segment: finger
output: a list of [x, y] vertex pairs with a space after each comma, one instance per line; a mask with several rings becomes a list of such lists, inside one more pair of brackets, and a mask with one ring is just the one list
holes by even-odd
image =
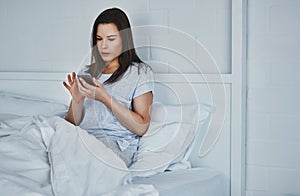
[[75, 78], [75, 81], [78, 87], [78, 89], [81, 89], [85, 87], [82, 86], [82, 82], [78, 80], [82, 79], [81, 78], [77, 78], [76, 80]]
[[86, 88], [91, 89], [93, 86], [87, 83], [83, 78], [79, 78], [79, 79], [81, 82], [83, 87]]
[[81, 81], [84, 79], [80, 78], [79, 79], [77, 78], [76, 80], [78, 87], [80, 93], [84, 96], [86, 96], [87, 95], [86, 90], [86, 88], [83, 84], [84, 81]]
[[74, 72], [72, 72], [72, 80], [75, 80], [76, 78], [76, 73]]
[[87, 89], [81, 85], [82, 86], [78, 87], [79, 91], [81, 95], [86, 97], [90, 97], [90, 90]]
[[81, 93], [88, 97], [93, 98], [95, 97], [95, 91], [96, 87], [87, 83], [83, 78], [79, 78], [80, 82], [78, 83], [82, 83], [80, 91], [81, 91]]
[[73, 82], [71, 78], [71, 75], [69, 74], [68, 73], [67, 78], [68, 82], [71, 84]]
[[65, 89], [66, 87], [69, 92], [71, 88], [64, 80], [63, 83], [63, 84], [65, 87]]
[[103, 85], [94, 77], [92, 79], [94, 84], [95, 84], [96, 87], [99, 87]]
[[78, 84], [78, 90], [81, 95], [86, 96], [85, 89], [79, 82]]
[[86, 89], [85, 88], [85, 92], [88, 97], [93, 98], [95, 97], [95, 91], [94, 90]]

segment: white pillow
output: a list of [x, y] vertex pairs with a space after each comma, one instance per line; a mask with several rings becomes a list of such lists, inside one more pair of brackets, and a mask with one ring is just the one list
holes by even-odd
[[199, 112], [199, 104], [168, 104], [154, 103], [152, 107], [151, 121], [154, 122], [158, 122], [162, 124], [175, 122], [194, 123], [194, 125], [197, 121], [197, 116]]
[[130, 166], [130, 170], [137, 176], [147, 176], [156, 174], [164, 171], [170, 167], [179, 164], [179, 165], [186, 164], [191, 153], [194, 141], [199, 132], [205, 131], [205, 124], [210, 121], [210, 112], [212, 111], [212, 107], [207, 105], [201, 104], [179, 105], [170, 105], [154, 104], [152, 109], [151, 122], [148, 130], [144, 136], [140, 138], [140, 143], [135, 162]]
[[64, 116], [68, 109], [68, 106], [62, 103], [50, 100], [46, 100], [37, 98], [24, 96], [6, 92], [1, 92], [0, 90], [0, 114], [19, 116], [31, 116], [35, 115], [54, 116]]
[[[191, 144], [187, 149], [184, 154], [183, 154], [178, 158], [171, 163], [166, 170], [171, 170], [182, 169], [191, 167], [190, 160], [192, 151], [194, 151], [198, 152], [201, 145], [203, 141], [204, 137], [207, 133], [210, 123], [211, 117], [211, 113], [213, 113], [215, 109], [215, 108], [209, 105], [205, 104], [199, 104], [198, 107], [199, 107], [198, 116], [197, 114], [198, 120], [198, 126], [195, 133], [193, 140]], [[200, 144], [199, 146], [195, 146], [195, 144]]]

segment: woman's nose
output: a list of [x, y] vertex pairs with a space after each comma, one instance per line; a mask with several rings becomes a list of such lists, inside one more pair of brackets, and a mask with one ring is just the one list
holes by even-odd
[[107, 48], [107, 40], [105, 39], [103, 39], [101, 44], [101, 48]]

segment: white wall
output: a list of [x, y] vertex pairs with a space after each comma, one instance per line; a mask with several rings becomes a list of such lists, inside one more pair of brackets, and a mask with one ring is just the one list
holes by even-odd
[[[0, 0], [0, 52], [1, 56], [0, 71], [50, 71], [54, 72], [61, 71], [63, 72], [77, 70], [89, 50], [91, 26], [100, 12], [109, 7], [116, 6], [125, 10], [128, 14], [132, 22], [132, 26], [145, 25], [158, 25], [175, 28], [186, 33], [194, 39], [204, 44], [212, 54], [219, 65], [222, 73], [227, 73], [231, 72], [230, 63], [230, 0], [219, 0], [203, 1], [195, 0], [175, 1], [167, 0], [163, 1], [159, 0], [91, 0], [87, 1], [77, 0], [48, 1], [42, 0]], [[165, 50], [152, 47], [149, 40], [149, 47], [139, 50], [142, 59], [146, 61], [157, 61], [174, 66], [180, 70], [186, 72], [192, 72], [195, 70], [191, 64], [179, 54]], [[197, 52], [197, 47], [194, 45], [188, 48], [192, 56]], [[171, 42], [184, 45], [184, 40], [178, 39], [174, 39], [169, 41]], [[163, 72], [172, 70], [167, 66], [163, 69], [161, 65], [157, 71]], [[205, 72], [211, 72], [204, 69]]]
[[248, 103], [247, 107], [248, 111], [247, 125], [247, 181], [246, 186], [247, 192], [247, 196], [282, 196], [290, 194], [295, 194], [300, 195], [300, 106], [299, 102], [300, 98], [299, 82], [300, 66], [300, 1], [290, 0], [248, 0], [248, 58], [247, 62], [248, 70]]

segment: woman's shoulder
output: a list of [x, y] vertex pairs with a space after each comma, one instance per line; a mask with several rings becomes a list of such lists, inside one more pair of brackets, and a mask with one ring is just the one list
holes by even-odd
[[151, 74], [151, 75], [153, 74], [151, 66], [143, 62], [133, 62], [130, 67], [131, 71], [134, 72], [139, 75], [142, 74], [142, 75], [147, 74]]

